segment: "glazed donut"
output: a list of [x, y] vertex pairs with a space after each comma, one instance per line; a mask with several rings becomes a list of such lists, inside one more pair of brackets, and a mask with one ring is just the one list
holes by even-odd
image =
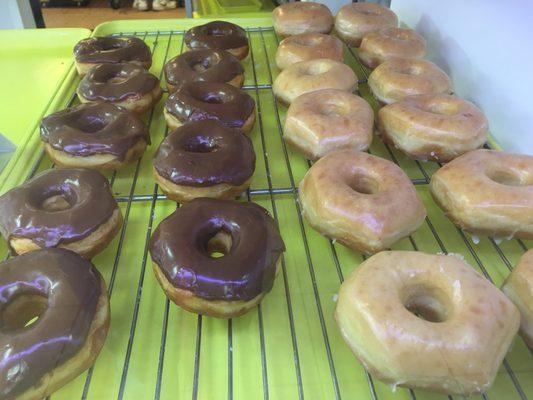
[[276, 63], [279, 69], [284, 69], [297, 62], [315, 59], [330, 59], [341, 62], [344, 60], [342, 42], [338, 39], [332, 36], [318, 33], [308, 33], [288, 37], [281, 41], [276, 52]]
[[403, 58], [395, 58], [386, 61], [373, 70], [368, 79], [368, 84], [374, 95], [382, 104], [389, 104], [401, 100], [407, 96], [422, 94], [449, 94], [452, 90], [452, 84], [448, 75], [432, 62], [426, 60]]
[[136, 64], [148, 70], [152, 63], [151, 51], [144, 41], [136, 37], [128, 36], [120, 37], [94, 37], [83, 39], [76, 44], [73, 51], [77, 70], [80, 76], [85, 75], [93, 66], [105, 63], [117, 63], [128, 62]]
[[43, 119], [40, 126], [40, 134], [46, 151], [57, 167], [107, 169], [116, 170], [139, 159], [146, 149], [149, 133], [143, 122], [138, 116], [131, 112], [108, 103], [86, 103], [51, 114]]
[[322, 234], [336, 240], [349, 247], [364, 253], [374, 253], [390, 247], [394, 243], [416, 231], [422, 224], [426, 216], [425, 208], [409, 178], [399, 167], [390, 161], [357, 150], [340, 150], [329, 154], [317, 161], [307, 172], [299, 187], [300, 200], [303, 215], [312, 227]]
[[315, 160], [333, 151], [343, 149], [353, 149], [361, 151], [367, 150], [373, 138], [373, 129], [374, 117], [373, 110], [367, 102], [360, 97], [350, 93], [335, 89], [325, 89], [304, 94], [296, 98], [291, 104], [288, 110], [284, 127], [284, 140], [293, 146], [311, 160]]
[[358, 86], [358, 82], [357, 77], [352, 69], [348, 66], [338, 61], [327, 59], [313, 59], [315, 60], [304, 61], [293, 64], [282, 71], [275, 80], [273, 86], [273, 91], [277, 98], [286, 104], [290, 104], [297, 97], [305, 93], [323, 89], [337, 89], [352, 92], [356, 90]]
[[491, 385], [518, 329], [519, 313], [515, 306], [495, 287], [458, 256], [452, 255], [434, 255], [410, 251], [386, 251], [375, 255], [363, 262], [341, 285], [335, 313], [335, 318], [344, 339], [359, 360], [372, 375], [390, 385], [427, 390], [448, 394], [466, 395], [485, 392]]
[[533, 156], [480, 149], [466, 153], [438, 170], [432, 177], [430, 183], [430, 190], [434, 200], [455, 225], [469, 232], [476, 234], [493, 236], [499, 238], [516, 238], [533, 239]]
[[[272, 288], [281, 256], [285, 248], [276, 223], [268, 214], [266, 210], [254, 203], [240, 203], [235, 201], [204, 198], [197, 198], [179, 208], [159, 224], [152, 237], [149, 245], [155, 275], [168, 298], [181, 307], [191, 312], [222, 318], [230, 318], [242, 315], [257, 305]], [[216, 252], [224, 255], [216, 257]]]
[[[2, 323], [0, 342], [2, 361], [0, 365], [0, 398], [5, 399], [43, 399], [79, 375], [93, 365], [106, 339], [110, 317], [108, 297], [103, 279], [95, 267], [75, 253], [62, 249], [46, 249], [16, 257], [0, 264], [0, 312]], [[37, 317], [35, 323], [30, 321]]]
[[129, 63], [117, 63], [115, 64], [102, 64], [90, 69], [81, 81], [77, 90], [77, 95], [82, 103], [91, 102], [108, 102], [136, 113], [141, 114], [149, 110], [159, 101], [162, 96], [162, 91], [157, 78], [143, 68], [137, 65]]
[[173, 130], [188, 122], [210, 119], [217, 120], [228, 127], [239, 129], [248, 134], [252, 129], [255, 121], [255, 103], [251, 96], [235, 87], [224, 83], [196, 82], [191, 82], [184, 85], [178, 90], [170, 95], [165, 103], [164, 114], [168, 127]]
[[255, 167], [255, 155], [251, 140], [239, 130], [226, 127], [216, 120], [202, 120], [189, 123], [180, 127], [164, 139], [157, 151], [153, 163], [153, 172], [155, 179], [167, 197], [180, 203], [186, 202], [198, 197], [205, 197], [230, 199], [238, 196], [249, 187]]
[[227, 51], [221, 50], [202, 49], [189, 51], [181, 54], [167, 62], [164, 67], [167, 88], [169, 92], [173, 92], [182, 87], [184, 83], [202, 81], [220, 83], [227, 83], [233, 86], [240, 88], [244, 81], [244, 69], [238, 60]]
[[330, 11], [325, 5], [313, 2], [294, 2], [280, 5], [273, 10], [272, 14], [274, 30], [279, 36], [284, 37], [294, 35], [309, 33], [323, 33], [327, 34], [331, 31], [333, 23], [333, 17]]
[[381, 108], [378, 113], [378, 126], [384, 140], [390, 143], [411, 158], [424, 161], [429, 160], [447, 162], [466, 152], [479, 148], [486, 142], [488, 133], [488, 122], [484, 115], [474, 104], [451, 95], [443, 94], [428, 94], [422, 95], [409, 96], [400, 101]]
[[382, 30], [371, 32], [364, 35], [358, 53], [360, 61], [366, 66], [373, 69], [382, 63], [390, 59], [398, 57], [405, 58], [423, 58], [426, 53], [426, 40], [415, 31], [410, 29], [398, 28], [388, 28]]
[[516, 305], [520, 312], [521, 316], [521, 320], [520, 333], [527, 345], [533, 349], [533, 250], [528, 250], [521, 258], [519, 262], [507, 279], [502, 288], [503, 291], [512, 302]]
[[398, 24], [398, 19], [395, 13], [388, 8], [375, 3], [351, 3], [343, 6], [339, 11], [335, 19], [335, 30], [338, 36], [350, 46], [358, 47], [361, 43], [362, 39], [365, 34], [386, 28], [395, 28]]
[[248, 39], [244, 29], [232, 23], [223, 21], [214, 21], [198, 26], [189, 29], [185, 34], [184, 39], [186, 46], [192, 50], [204, 49], [223, 50], [227, 51], [240, 60], [244, 59], [248, 55], [249, 47]]
[[82, 169], [52, 169], [43, 172], [22, 185], [11, 190], [0, 196], [0, 231], [11, 249], [18, 255], [43, 248], [60, 247], [71, 250], [89, 259], [104, 249], [118, 232], [122, 224], [122, 215], [112, 194], [107, 179], [96, 170]]

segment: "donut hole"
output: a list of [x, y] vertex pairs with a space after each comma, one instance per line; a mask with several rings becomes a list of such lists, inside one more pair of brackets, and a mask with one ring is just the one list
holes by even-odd
[[296, 36], [292, 38], [292, 43], [299, 46], [306, 47], [315, 46], [321, 43], [322, 39], [320, 36], [308, 36], [300, 37]]
[[39, 294], [24, 294], [16, 297], [5, 306], [0, 315], [0, 326], [3, 331], [8, 332], [18, 331], [29, 327], [35, 324], [41, 317], [48, 307], [48, 298]]
[[324, 63], [313, 63], [309, 65], [308, 65], [302, 73], [304, 74], [302, 75], [311, 75], [309, 76], [319, 75], [328, 72], [331, 68], [330, 64]]
[[524, 186], [526, 185], [518, 174], [513, 171], [500, 169], [496, 169], [488, 172], [487, 175], [491, 180], [497, 183], [507, 186]]
[[104, 40], [106, 41], [101, 41], [100, 45], [100, 49], [103, 51], [111, 51], [115, 50], [120, 49], [126, 46], [127, 44], [125, 41], [121, 40]]
[[347, 112], [350, 111], [346, 107], [341, 104], [328, 103], [325, 103], [318, 105], [319, 109], [319, 113], [325, 116], [330, 117], [340, 117], [344, 116], [349, 113]]
[[218, 148], [216, 141], [213, 137], [207, 137], [198, 136], [191, 138], [186, 142], [184, 147], [187, 152], [194, 153], [210, 153], [216, 151]]
[[370, 16], [376, 16], [381, 15], [381, 12], [379, 10], [369, 9], [364, 9], [362, 10], [358, 10], [358, 14], [359, 13], [363, 15]]
[[402, 294], [402, 301], [405, 308], [412, 314], [419, 318], [429, 322], [437, 323], [446, 321], [450, 313], [450, 303], [442, 289], [434, 287], [418, 284], [406, 288]]
[[108, 123], [104, 120], [93, 116], [89, 118], [83, 118], [78, 120], [76, 128], [86, 133], [95, 133], [100, 131], [106, 127]]
[[356, 175], [348, 182], [348, 186], [354, 191], [360, 194], [372, 195], [379, 192], [379, 184], [374, 178], [362, 175]]
[[38, 194], [35, 199], [30, 199], [31, 205], [35, 208], [47, 212], [58, 212], [67, 210], [73, 207], [77, 202], [77, 195], [72, 191], [68, 190], [68, 188], [52, 188], [51, 190]]
[[127, 81], [130, 77], [131, 73], [120, 68], [117, 66], [105, 71], [98, 71], [99, 73], [94, 75], [94, 81], [105, 84], [119, 84]]
[[226, 256], [230, 252], [233, 242], [231, 234], [225, 230], [221, 229], [212, 236], [208, 241], [206, 245], [206, 249], [208, 254], [211, 258], [220, 258]]
[[211, 104], [222, 104], [226, 102], [226, 97], [219, 93], [208, 93], [201, 97], [201, 101]]
[[458, 108], [456, 104], [448, 102], [432, 102], [421, 108], [425, 111], [433, 114], [444, 115], [456, 115], [458, 112]]

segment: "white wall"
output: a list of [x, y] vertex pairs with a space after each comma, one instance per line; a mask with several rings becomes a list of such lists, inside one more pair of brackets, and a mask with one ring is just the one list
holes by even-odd
[[454, 83], [457, 95], [474, 102], [484, 111], [489, 120], [491, 133], [505, 150], [529, 154], [533, 154], [533, 68], [533, 1], [523, 0], [461, 0], [432, 1], [424, 0], [392, 0], [391, 9], [397, 13], [400, 20], [423, 35], [428, 41], [428, 59], [434, 61], [450, 75]]
[[35, 24], [28, 0], [0, 0], [0, 29], [30, 28], [35, 28]]

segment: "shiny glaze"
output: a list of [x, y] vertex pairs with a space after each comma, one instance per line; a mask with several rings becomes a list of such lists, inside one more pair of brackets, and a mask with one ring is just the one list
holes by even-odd
[[[264, 292], [268, 292], [272, 287], [276, 271], [276, 264], [285, 248], [276, 223], [268, 214], [266, 210], [254, 203], [240, 203], [235, 201], [203, 198], [197, 198], [181, 207], [160, 223], [150, 241], [150, 250], [153, 261], [159, 265], [169, 282], [178, 288], [190, 291], [198, 297], [213, 300], [249, 300]], [[215, 234], [222, 230], [231, 235], [232, 245], [229, 253], [219, 258], [212, 258], [207, 252], [207, 243]]]
[[49, 144], [55, 149], [77, 156], [88, 156], [96, 154], [113, 154], [123, 160], [128, 150], [141, 139], [148, 140], [148, 131], [142, 120], [133, 113], [108, 103], [86, 103], [51, 114], [42, 120], [40, 128], [41, 139]]
[[46, 309], [32, 325], [18, 329], [10, 329], [5, 326], [3, 318], [0, 327], [0, 399], [14, 399], [28, 389], [38, 385], [41, 378], [74, 356], [84, 345], [97, 309], [98, 301], [101, 294], [101, 275], [92, 264], [75, 253], [64, 249], [46, 249], [24, 254], [0, 264], [0, 316], [12, 301], [20, 296], [38, 295], [47, 298], [48, 303]]
[[184, 38], [186, 46], [192, 49], [220, 49], [225, 50], [248, 46], [248, 40], [244, 29], [232, 23], [223, 21], [214, 21], [206, 24], [194, 27], [187, 31]]
[[165, 104], [166, 110], [175, 117], [182, 122], [195, 121], [207, 119], [213, 119], [218, 120], [228, 127], [233, 127], [240, 128], [254, 111], [255, 105], [254, 100], [247, 94], [237, 88], [225, 83], [192, 82], [185, 85], [179, 90], [171, 94], [168, 98]]
[[[227, 52], [222, 50], [201, 49], [186, 52], [168, 61], [164, 68], [165, 75], [167, 82], [179, 89], [184, 83], [200, 81], [225, 83], [244, 73], [244, 69], [236, 57]], [[204, 70], [199, 70], [195, 69], [195, 65], [201, 65]]]
[[[82, 239], [90, 234], [109, 219], [118, 206], [112, 195], [107, 179], [97, 171], [85, 169], [50, 169], [38, 175], [26, 183], [9, 191], [0, 197], [0, 230], [4, 238], [8, 241], [13, 238], [29, 238], [41, 247], [54, 247], [61, 243], [66, 243]], [[65, 210], [52, 212], [43, 209], [42, 205], [45, 200], [56, 195], [62, 195], [72, 207]]]
[[251, 140], [239, 130], [226, 127], [214, 120], [203, 120], [183, 125], [164, 139], [159, 148], [154, 158], [154, 167], [160, 175], [179, 185], [194, 186], [210, 186], [223, 183], [235, 185], [241, 185], [252, 176], [255, 168], [255, 155]]
[[118, 63], [114, 64], [101, 64], [91, 68], [81, 81], [78, 87], [78, 94], [90, 101], [106, 101], [115, 102], [124, 100], [130, 97], [138, 98], [154, 89], [159, 83], [158, 79], [153, 75], [140, 66], [130, 63]]
[[131, 37], [125, 36], [123, 37], [95, 37], [83, 39], [76, 44], [73, 51], [76, 61], [90, 63], [115, 63], [136, 61], [144, 63], [151, 62], [151, 51], [144, 41], [136, 37]]

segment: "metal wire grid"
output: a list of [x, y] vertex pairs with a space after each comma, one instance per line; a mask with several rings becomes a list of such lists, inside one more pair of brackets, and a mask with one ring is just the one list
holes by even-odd
[[[254, 85], [243, 86], [243, 90], [255, 91], [259, 131], [268, 187], [247, 191], [246, 196], [249, 201], [258, 196], [268, 196], [272, 210], [273, 217], [278, 221], [278, 213], [275, 196], [291, 194], [297, 211], [299, 226], [304, 245], [309, 274], [312, 284], [314, 296], [335, 397], [339, 399], [350, 395], [341, 393], [326, 327], [320, 294], [317, 284], [314, 266], [307, 237], [306, 227], [302, 218], [297, 189], [288, 151], [283, 140], [281, 140], [283, 155], [289, 177], [290, 187], [274, 187], [271, 172], [271, 165], [266, 147], [263, 115], [259, 90], [269, 90], [275, 107], [275, 115], [278, 134], [282, 136], [282, 126], [278, 104], [271, 90], [273, 79], [271, 56], [267, 48], [264, 36], [265, 32], [273, 32], [272, 28], [248, 28], [247, 33], [251, 40], [251, 34], [259, 35], [266, 59], [269, 78], [269, 84], [258, 84], [253, 45], [249, 47]], [[158, 185], [154, 184], [152, 194], [140, 195], [134, 194], [139, 174], [141, 159], [136, 165], [128, 196], [116, 196], [117, 201], [126, 203], [123, 222], [107, 292], [112, 296], [116, 275], [132, 204], [141, 201], [150, 203], [150, 212], [146, 235], [146, 240], [136, 292], [129, 338], [123, 366], [118, 399], [123, 399], [126, 384], [140, 303], [146, 264], [148, 260], [148, 241], [152, 232], [156, 203], [167, 198], [158, 193]], [[292, 345], [294, 365], [299, 399], [303, 399], [304, 395], [297, 334], [295, 327], [293, 310], [285, 260], [282, 256], [282, 273]], [[160, 399], [170, 303], [166, 298], [161, 335], [161, 340], [154, 399]], [[149, 36], [155, 36], [152, 48], [152, 54], [162, 39], [167, 40], [163, 64], [166, 63], [170, 46], [173, 38], [184, 35], [184, 31], [170, 31], [117, 33], [118, 36], [132, 34], [145, 39]], [[263, 318], [261, 304], [257, 309], [260, 340], [263, 395], [264, 399], [269, 399], [269, 390]], [[198, 399], [198, 385], [201, 359], [200, 354], [202, 343], [202, 316], [198, 316], [196, 335], [192, 399]], [[233, 331], [232, 320], [227, 321], [228, 342], [228, 399], [233, 398]], [[458, 233], [482, 272], [488, 280], [492, 280], [483, 263], [466, 236], [461, 230], [457, 229]], [[513, 384], [515, 391], [522, 400], [528, 398], [509, 362], [505, 359], [503, 365]], [[340, 283], [344, 280], [341, 264], [334, 241], [329, 240], [329, 246]], [[436, 242], [443, 253], [449, 253], [428, 215], [426, 222]], [[489, 240], [506, 267], [512, 271], [512, 265], [505, 253], [494, 239]], [[416, 162], [424, 178], [411, 180], [416, 185], [424, 185], [429, 183], [430, 175], [421, 163]], [[370, 399], [379, 399], [371, 374], [365, 371], [368, 384]], [[81, 399], [86, 399], [92, 379], [93, 367], [87, 374]], [[346, 45], [348, 51], [365, 75], [360, 84], [366, 84], [367, 73], [360, 63], [356, 53]], [[28, 179], [36, 173], [44, 158], [44, 152], [31, 170]], [[385, 145], [392, 161], [398, 165], [398, 161], [390, 148]], [[415, 241], [411, 235], [408, 239], [414, 250], [419, 250]], [[517, 240], [522, 250], [526, 252], [527, 246], [521, 240]], [[148, 119], [148, 126], [151, 126], [154, 113], [153, 109]], [[110, 176], [111, 187], [115, 183], [116, 172]], [[410, 399], [417, 399], [414, 390], [409, 390]], [[69, 106], [76, 102], [75, 93], [70, 100]], [[483, 394], [483, 399], [488, 399], [488, 394]], [[159, 78], [163, 77], [160, 71]]]

